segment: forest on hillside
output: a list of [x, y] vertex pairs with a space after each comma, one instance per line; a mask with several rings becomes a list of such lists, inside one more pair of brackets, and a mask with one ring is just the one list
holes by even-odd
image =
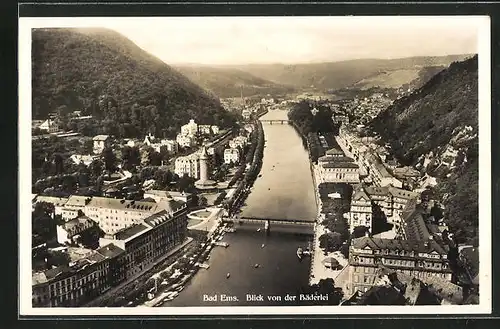
[[[216, 124], [222, 127], [233, 127], [238, 118], [233, 114], [225, 111], [217, 99], [157, 58], [144, 51], [128, 39], [114, 31], [103, 29], [61, 29], [34, 29], [32, 35], [32, 63], [33, 119], [45, 119], [50, 112], [57, 112], [60, 116], [63, 126], [78, 131], [109, 134], [126, 137], [138, 137], [150, 132], [159, 136], [174, 136], [180, 126], [192, 118], [203, 124]], [[67, 115], [76, 110], [81, 111], [83, 115], [93, 115], [95, 120], [87, 121], [71, 121]]]
[[[371, 127], [380, 134], [383, 140], [389, 142], [393, 153], [402, 164], [420, 166], [422, 172], [438, 178], [438, 184], [435, 189], [437, 195], [443, 202], [448, 224], [460, 242], [477, 242], [478, 232], [478, 135], [478, 65], [477, 55], [467, 60], [452, 63], [449, 68], [438, 73], [419, 89], [407, 96], [397, 100], [371, 122]], [[448, 160], [450, 149], [455, 150], [457, 155]], [[431, 160], [425, 165], [425, 159]]]

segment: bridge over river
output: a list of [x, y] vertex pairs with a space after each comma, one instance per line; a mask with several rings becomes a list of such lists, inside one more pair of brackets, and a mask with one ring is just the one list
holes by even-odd
[[260, 119], [260, 121], [264, 124], [271, 124], [269, 125], [278, 124], [289, 124], [289, 120], [287, 119]]

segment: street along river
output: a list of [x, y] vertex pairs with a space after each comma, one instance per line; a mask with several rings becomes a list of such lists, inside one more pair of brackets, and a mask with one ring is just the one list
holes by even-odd
[[[162, 306], [201, 306], [244, 305], [260, 306], [271, 305], [294, 305], [294, 303], [282, 301], [269, 301], [267, 297], [275, 295], [284, 297], [286, 294], [295, 295], [308, 284], [310, 258], [297, 259], [296, 251], [299, 246], [307, 246], [312, 237], [309, 233], [311, 228], [292, 227], [271, 224], [271, 231], [267, 234], [264, 229], [264, 224], [246, 224], [235, 224], [236, 232], [225, 234], [223, 241], [229, 243], [229, 248], [217, 247], [211, 252], [210, 257], [206, 262], [210, 265], [210, 269], [200, 269], [175, 300], [165, 302]], [[308, 220], [314, 221], [317, 213], [314, 190], [307, 151], [304, 147], [301, 138], [290, 124], [273, 124], [263, 123], [266, 141], [262, 169], [242, 209], [241, 217], [251, 217]], [[264, 115], [260, 120], [287, 119], [286, 111], [275, 110]], [[247, 295], [256, 295], [253, 301], [247, 299]]]

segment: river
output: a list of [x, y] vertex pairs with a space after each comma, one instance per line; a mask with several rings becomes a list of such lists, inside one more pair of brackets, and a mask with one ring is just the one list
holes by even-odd
[[[283, 297], [287, 294], [296, 295], [301, 288], [307, 286], [311, 259], [305, 258], [300, 262], [296, 255], [297, 246], [307, 246], [312, 237], [308, 234], [302, 234], [299, 228], [271, 225], [271, 231], [268, 235], [263, 229], [256, 230], [264, 224], [246, 224], [236, 226], [236, 233], [226, 233], [223, 240], [231, 245], [227, 248], [218, 247], [213, 250], [208, 261], [210, 269], [200, 269], [176, 299], [163, 304], [163, 306], [201, 306], [246, 305], [260, 306], [271, 305], [284, 305], [284, 300], [275, 302], [267, 300], [267, 296], [275, 295]], [[309, 166], [308, 155], [300, 137], [291, 125], [283, 124], [263, 124], [266, 141], [261, 176], [256, 180], [252, 190], [242, 210], [242, 217], [256, 217], [290, 219], [314, 220], [317, 213], [313, 184]], [[260, 119], [287, 119], [286, 111], [274, 110], [265, 115]], [[246, 294], [262, 294], [264, 301], [246, 301]], [[207, 300], [215, 295], [218, 301]], [[222, 299], [221, 295], [233, 296]], [[226, 273], [230, 273], [230, 277], [226, 278]], [[256, 269], [254, 264], [260, 264]]]

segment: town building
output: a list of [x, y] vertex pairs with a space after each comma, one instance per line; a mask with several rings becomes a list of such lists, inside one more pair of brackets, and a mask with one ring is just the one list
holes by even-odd
[[174, 171], [180, 178], [186, 174], [191, 177], [198, 179], [199, 177], [200, 168], [199, 153], [194, 153], [187, 156], [180, 157], [176, 158], [175, 163]]
[[398, 188], [402, 188], [402, 182], [390, 174], [385, 167], [378, 156], [372, 153], [368, 155], [367, 160], [369, 167], [369, 174], [375, 184], [382, 187], [389, 186], [393, 186]]
[[194, 137], [190, 135], [186, 135], [181, 133], [177, 135], [176, 140], [177, 144], [181, 147], [186, 148], [193, 147], [191, 146], [195, 145], [195, 141]]
[[94, 229], [99, 225], [87, 216], [81, 216], [68, 221], [61, 225], [57, 225], [56, 229], [57, 233], [57, 241], [61, 244], [72, 244], [77, 243], [77, 239], [80, 235], [86, 231]]
[[144, 219], [132, 226], [126, 228], [100, 239], [100, 244], [105, 245], [112, 243], [125, 250], [126, 258], [125, 272], [127, 278], [142, 271], [159, 260], [175, 247], [185, 241], [187, 230], [187, 208], [184, 203], [180, 207], [162, 211]]
[[104, 149], [110, 146], [111, 142], [111, 140], [109, 136], [107, 135], [98, 135], [93, 138], [93, 150], [94, 154], [101, 154]]
[[237, 147], [243, 148], [248, 142], [248, 138], [244, 136], [238, 136], [229, 141], [229, 147], [232, 148], [239, 148]]
[[420, 172], [416, 170], [409, 166], [405, 166], [407, 167], [395, 168], [393, 170], [393, 175], [397, 178], [401, 180], [410, 179], [416, 179], [420, 177]]
[[144, 198], [150, 198], [154, 200], [158, 203], [159, 203], [165, 200], [171, 200], [180, 201], [186, 203], [190, 203], [192, 199], [192, 194], [184, 192], [158, 190], [155, 190], [151, 189], [144, 192]]
[[97, 159], [98, 158], [94, 155], [88, 155], [72, 154], [70, 158], [73, 162], [73, 163], [78, 165], [78, 164], [82, 163], [86, 166], [89, 166], [93, 161]]
[[249, 120], [251, 118], [252, 112], [250, 110], [246, 109], [245, 108], [242, 112], [242, 115], [245, 120]]
[[211, 128], [212, 134], [217, 135], [219, 134], [220, 130], [220, 128], [216, 125], [212, 125]]
[[[161, 152], [161, 148], [163, 147], [170, 153], [174, 154], [178, 152], [178, 142], [175, 140], [159, 139], [150, 134], [145, 137], [144, 144], [154, 149], [154, 151], [159, 153]], [[185, 141], [187, 144], [191, 143], [191, 140], [188, 136], [189, 142]]]
[[240, 154], [238, 149], [236, 148], [228, 148], [224, 150], [224, 163], [229, 164], [236, 164], [239, 162], [240, 158]]
[[59, 131], [60, 130], [59, 126], [56, 121], [49, 118], [49, 119], [46, 120], [38, 126], [39, 129], [45, 131], [49, 133], [55, 133]]
[[356, 291], [366, 292], [373, 286], [377, 285], [380, 280], [378, 269], [383, 268], [403, 273], [418, 279], [422, 279], [433, 276], [443, 280], [450, 281], [452, 274], [447, 257], [448, 250], [445, 246], [432, 239], [424, 241], [383, 239], [366, 236], [352, 240], [349, 252], [349, 279], [348, 294], [352, 294]]
[[34, 198], [33, 203], [33, 208], [36, 204], [37, 203], [42, 202], [49, 203], [54, 205], [54, 216], [57, 215], [62, 215], [63, 211], [63, 209], [68, 201], [68, 198], [57, 197], [38, 195]]
[[178, 151], [179, 143], [175, 140], [162, 139], [161, 142], [161, 146], [164, 146], [168, 152], [172, 154], [176, 154]]
[[336, 124], [345, 125], [349, 124], [349, 117], [343, 113], [334, 113], [332, 116], [332, 121]]
[[153, 214], [161, 211], [168, 207], [168, 203], [161, 203], [137, 201], [133, 201], [121, 199], [98, 197], [93, 197], [91, 201], [84, 207], [84, 214], [99, 224], [100, 228], [106, 233], [114, 233], [132, 225]]
[[345, 155], [343, 151], [335, 147], [333, 147], [325, 152], [325, 156], [330, 157], [345, 157]]
[[62, 218], [65, 221], [71, 220], [79, 216], [79, 212], [83, 212], [84, 210], [85, 205], [91, 200], [91, 197], [74, 195], [69, 197], [67, 202], [64, 205], [61, 212]]
[[107, 244], [85, 258], [72, 262], [68, 265], [64, 265], [41, 272], [32, 273], [32, 303], [33, 307], [74, 307], [81, 306], [95, 298], [125, 280], [125, 265], [124, 250], [113, 244]]
[[418, 193], [397, 188], [391, 186], [387, 187], [367, 186], [361, 184], [354, 187], [351, 199], [351, 208], [348, 215], [351, 232], [357, 226], [366, 226], [371, 230], [372, 225], [371, 221], [373, 217], [373, 205], [378, 206], [396, 227], [396, 231], [399, 228], [401, 219], [408, 203], [416, 201], [418, 197]]
[[211, 135], [212, 133], [211, 125], [198, 125], [198, 132], [203, 135]]
[[198, 131], [198, 126], [192, 118], [188, 123], [182, 126], [181, 127], [181, 134], [193, 137], [197, 135]]
[[336, 183], [359, 183], [359, 166], [355, 163], [353, 159], [348, 157], [342, 156], [341, 157], [329, 155], [326, 155], [319, 158], [318, 161], [318, 166], [320, 175], [323, 182]]
[[371, 233], [372, 229], [372, 201], [370, 197], [366, 192], [362, 185], [357, 185], [353, 190], [353, 194], [351, 198], [351, 205], [350, 210], [348, 214], [349, 218], [349, 222], [350, 232], [352, 233], [355, 227], [364, 226], [368, 228]]
[[131, 147], [135, 147], [136, 145], [136, 144], [135, 140], [127, 138], [127, 139], [124, 140], [125, 144], [125, 146]]

